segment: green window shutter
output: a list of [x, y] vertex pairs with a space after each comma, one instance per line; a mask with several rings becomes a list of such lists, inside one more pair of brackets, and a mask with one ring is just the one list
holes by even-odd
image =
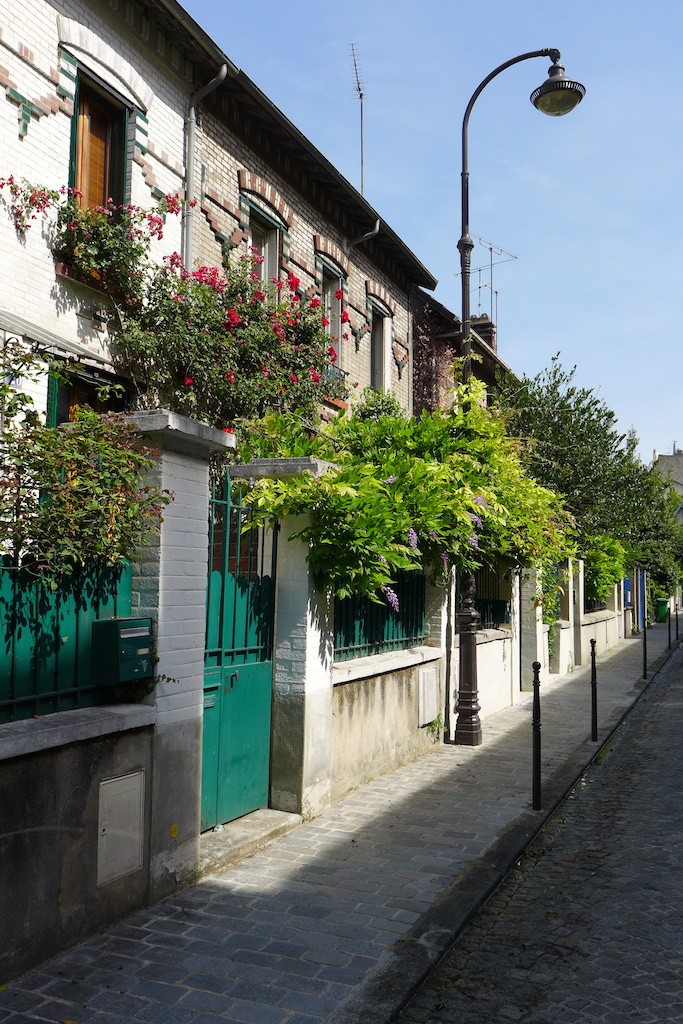
[[51, 374], [48, 377], [46, 412], [46, 427], [57, 427], [58, 405], [58, 399], [59, 383], [57, 377]]

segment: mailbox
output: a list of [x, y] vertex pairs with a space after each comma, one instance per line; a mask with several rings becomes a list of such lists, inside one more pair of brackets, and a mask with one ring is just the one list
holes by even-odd
[[151, 618], [114, 618], [106, 620], [97, 620], [92, 623], [92, 658], [93, 678], [98, 684], [112, 686], [147, 679], [153, 677], [152, 622]]

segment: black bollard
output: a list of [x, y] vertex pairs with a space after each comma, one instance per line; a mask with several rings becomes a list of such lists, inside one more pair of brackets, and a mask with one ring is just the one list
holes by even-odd
[[679, 630], [678, 613], [679, 609], [678, 605], [678, 601], [676, 599], [675, 606], [675, 635], [677, 643], [679, 639]]
[[541, 728], [540, 705], [540, 679], [539, 674], [541, 666], [539, 662], [535, 661], [532, 666], [533, 670], [533, 702], [532, 725], [532, 805], [534, 810], [541, 810]]
[[597, 701], [597, 683], [596, 660], [596, 643], [595, 639], [590, 639], [591, 649], [591, 738], [593, 742], [597, 742], [598, 738]]

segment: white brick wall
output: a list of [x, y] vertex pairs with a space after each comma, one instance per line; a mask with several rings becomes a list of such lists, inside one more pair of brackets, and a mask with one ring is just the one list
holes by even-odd
[[[81, 24], [117, 54], [119, 70], [127, 64], [151, 89], [152, 99], [148, 110], [150, 150], [144, 158], [145, 169], [131, 158], [130, 181], [130, 200], [146, 208], [153, 205], [152, 187], [168, 192], [183, 191], [183, 125], [190, 89], [170, 73], [163, 59], [143, 44], [139, 29], [119, 17], [107, 21], [83, 4], [72, 2], [60, 5], [64, 16]], [[56, 277], [49, 246], [51, 217], [36, 222], [23, 241], [19, 239], [7, 211], [0, 207], [0, 265], [13, 268], [11, 274], [2, 274], [0, 305], [69, 341], [84, 345], [101, 355], [108, 351], [108, 337], [93, 329], [90, 319], [77, 316], [79, 308], [101, 303], [99, 293]], [[0, 7], [0, 68], [7, 69], [7, 82], [32, 103], [49, 96], [56, 100], [59, 60], [59, 31], [57, 10], [42, 0], [22, 0], [21, 5], [4, 2]], [[0, 88], [0, 136], [3, 141], [2, 174], [55, 188], [68, 183], [72, 117], [62, 110], [31, 119], [24, 139], [19, 136], [18, 105], [8, 99], [6, 89]], [[180, 248], [180, 218], [168, 217], [164, 240], [156, 246], [156, 257]], [[90, 55], [72, 50], [87, 65]]]

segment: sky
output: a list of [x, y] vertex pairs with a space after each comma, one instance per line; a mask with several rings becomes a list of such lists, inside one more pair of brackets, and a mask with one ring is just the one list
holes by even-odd
[[[528, 95], [547, 78], [548, 58], [529, 59], [503, 72], [484, 89], [472, 112], [469, 129], [471, 236], [485, 240], [474, 249], [472, 283], [471, 312], [493, 312], [498, 324], [498, 354], [519, 374], [536, 375], [559, 353], [564, 368], [576, 367], [576, 382], [592, 389], [617, 415], [620, 428], [637, 432], [643, 460], [682, 444], [679, 301], [683, 255], [683, 82], [680, 67], [683, 38], [683, 0], [578, 0], [544, 5], [530, 0], [347, 0], [341, 5], [301, 0], [294, 6], [263, 0], [250, 13], [237, 5], [206, 0], [185, 0], [184, 7], [215, 41], [356, 188], [360, 188], [360, 110], [351, 51], [354, 43], [364, 94], [364, 196], [439, 281], [435, 298], [458, 314], [461, 308], [459, 271], [461, 131], [464, 110], [477, 85], [500, 64], [521, 53], [548, 47], [560, 49], [567, 76], [586, 86], [586, 98], [570, 115], [552, 119], [534, 110]], [[489, 270], [491, 242], [494, 247], [492, 279]]]

